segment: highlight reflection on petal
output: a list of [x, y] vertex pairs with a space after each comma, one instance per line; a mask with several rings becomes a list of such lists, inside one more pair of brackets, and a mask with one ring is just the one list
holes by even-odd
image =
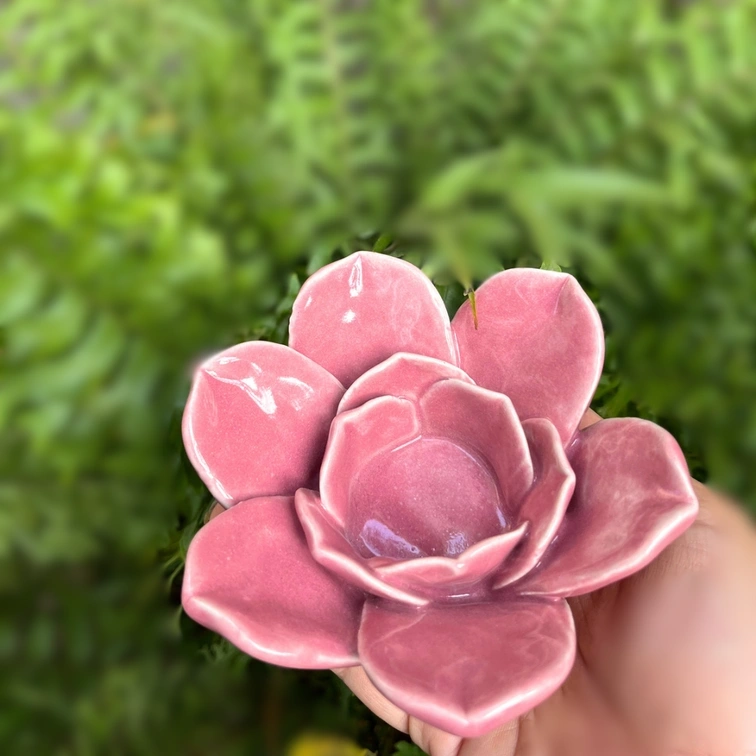
[[419, 401], [420, 397], [434, 384], [440, 381], [453, 378], [472, 384], [473, 380], [460, 369], [447, 362], [419, 355], [404, 353], [398, 353], [367, 372], [354, 382], [345, 394], [339, 406], [339, 413], [355, 409], [373, 399], [387, 395]]
[[456, 364], [457, 355], [449, 318], [440, 295], [427, 277], [416, 267], [407, 262], [387, 255], [370, 252], [359, 252], [323, 268], [305, 282], [294, 304], [290, 326], [290, 346], [320, 364], [348, 387], [360, 376], [396, 353], [405, 352], [423, 355]]
[[604, 354], [604, 335], [598, 312], [576, 280], [568, 274], [517, 267], [491, 277], [477, 291], [478, 328], [476, 328], [470, 304], [465, 303], [454, 318], [453, 327], [460, 351], [460, 365], [478, 385], [509, 396], [521, 420], [541, 417], [549, 419], [556, 427], [564, 445], [569, 442], [593, 396], [602, 370]]
[[418, 437], [420, 428], [414, 406], [410, 401], [386, 396], [371, 401], [358, 409], [338, 415], [333, 423], [321, 471], [320, 488], [324, 508], [341, 527], [345, 526], [349, 512], [352, 484], [365, 462], [382, 450], [395, 448]]
[[504, 564], [495, 581], [495, 587], [499, 588], [509, 584], [520, 578], [536, 566], [555, 537], [561, 524], [575, 488], [575, 474], [569, 463], [557, 431], [551, 422], [545, 419], [529, 419], [522, 424], [531, 452], [536, 474], [535, 482], [522, 501], [517, 513], [517, 522], [530, 522], [529, 532], [512, 557]]
[[514, 586], [518, 592], [552, 596], [575, 596], [594, 591], [641, 569], [693, 523], [698, 511], [698, 504], [682, 452], [673, 437], [659, 426], [647, 421], [631, 418], [603, 420], [581, 432], [568, 452], [577, 480], [575, 492], [555, 541], [544, 554], [541, 567]]
[[453, 558], [449, 557], [431, 557], [395, 562], [376, 566], [375, 573], [388, 583], [406, 588], [420, 595], [429, 595], [438, 598], [451, 595], [457, 595], [476, 590], [481, 582], [503, 564], [521, 541], [529, 525], [527, 522], [521, 524], [517, 529], [480, 541]]
[[255, 497], [274, 495], [292, 495], [300, 487], [315, 484], [325, 448], [330, 424], [344, 391], [340, 383], [317, 364], [287, 347], [265, 342], [250, 342], [235, 346], [207, 360], [196, 372], [183, 417], [184, 442], [189, 458], [216, 499], [226, 506]]
[[182, 598], [185, 610], [196, 621], [218, 632], [243, 651], [268, 662], [289, 667], [325, 669], [356, 664], [356, 632], [363, 595], [344, 584], [313, 560], [294, 510], [294, 500], [289, 497], [271, 497], [244, 502], [214, 518], [194, 538], [188, 551]]
[[384, 580], [377, 574], [368, 560], [361, 557], [348, 542], [339, 528], [322, 508], [322, 504], [317, 492], [301, 488], [296, 495], [296, 509], [314, 559], [332, 572], [363, 591], [395, 601], [420, 606], [425, 605], [429, 601], [413, 591], [394, 586]]
[[567, 677], [574, 661], [576, 645], [573, 619], [566, 602], [523, 598], [501, 603], [440, 605], [414, 610], [371, 600], [366, 603], [359, 633], [359, 656], [368, 676], [378, 689], [394, 704], [422, 721], [463, 737], [476, 737], [510, 721], [533, 708], [557, 689]]

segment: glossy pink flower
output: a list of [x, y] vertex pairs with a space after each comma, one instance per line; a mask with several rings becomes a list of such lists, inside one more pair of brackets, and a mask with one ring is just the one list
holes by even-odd
[[597, 311], [570, 275], [531, 269], [511, 269], [491, 278], [477, 292], [480, 326], [476, 330], [469, 304], [462, 307], [451, 324], [437, 290], [415, 266], [389, 256], [362, 252], [322, 269], [306, 282], [294, 306], [288, 347], [258, 341], [235, 346], [208, 360], [198, 369], [184, 415], [184, 438], [189, 457], [216, 499], [231, 508], [202, 528], [189, 549], [182, 600], [188, 614], [253, 656], [282, 666], [332, 668], [362, 664], [374, 684], [395, 704], [420, 719], [462, 736], [477, 736], [531, 709], [561, 685], [573, 665], [576, 643], [573, 620], [565, 598], [592, 591], [642, 568], [695, 519], [697, 506], [683, 456], [672, 437], [655, 424], [635, 419], [604, 420], [580, 433], [577, 429], [603, 369], [603, 334]]

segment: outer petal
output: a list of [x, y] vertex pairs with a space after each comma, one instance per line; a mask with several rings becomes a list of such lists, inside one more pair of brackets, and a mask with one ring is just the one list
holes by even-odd
[[194, 620], [221, 634], [243, 651], [264, 661], [287, 667], [320, 669], [356, 665], [356, 632], [363, 601], [363, 595], [341, 583], [312, 559], [303, 533], [295, 515], [293, 498], [273, 497], [245, 502], [213, 519], [196, 536], [189, 548], [183, 587], [183, 606]]
[[577, 477], [576, 491], [555, 542], [544, 555], [542, 568], [531, 574], [515, 589], [523, 593], [554, 596], [572, 596], [587, 593], [627, 576], [645, 566], [694, 521], [698, 507], [682, 452], [673, 437], [659, 426], [647, 421], [635, 419], [614, 419], [602, 421], [581, 432], [568, 452]]
[[423, 433], [450, 439], [475, 452], [488, 462], [496, 475], [502, 496], [505, 516], [514, 512], [516, 506], [533, 483], [533, 468], [526, 438], [512, 403], [507, 396], [454, 379], [438, 383], [431, 387], [420, 401]]
[[428, 599], [385, 582], [373, 571], [366, 560], [359, 556], [345, 538], [331, 522], [322, 508], [320, 498], [316, 492], [301, 488], [296, 495], [296, 508], [312, 554], [315, 560], [336, 575], [367, 592], [393, 600], [418, 606], [422, 606], [428, 603]]
[[360, 658], [370, 679], [390, 701], [421, 720], [461, 737], [477, 737], [515, 718], [533, 708], [557, 689], [568, 675], [574, 660], [576, 644], [573, 620], [566, 602], [514, 598], [510, 603], [492, 603], [437, 606], [412, 611], [376, 602], [366, 603], [359, 635]]
[[501, 565], [520, 542], [528, 527], [528, 523], [523, 523], [517, 529], [484, 540], [476, 544], [455, 558], [441, 557], [431, 557], [412, 560], [394, 562], [376, 567], [375, 572], [388, 582], [405, 586], [421, 594], [429, 589], [433, 592], [445, 595], [455, 594], [479, 583]]
[[386, 395], [410, 399], [416, 401], [435, 383], [442, 380], [453, 378], [472, 384], [472, 379], [463, 371], [447, 362], [415, 354], [399, 353], [391, 357], [362, 376], [348, 389], [339, 406], [339, 412], [345, 412], [354, 409], [375, 398]]
[[331, 432], [321, 470], [320, 485], [323, 507], [340, 527], [344, 527], [349, 507], [349, 489], [361, 466], [376, 453], [392, 446], [397, 446], [420, 435], [420, 425], [412, 402], [388, 396], [375, 399], [356, 410], [338, 415], [332, 425]]
[[476, 330], [470, 304], [466, 302], [453, 320], [453, 329], [458, 343], [461, 366], [479, 386], [509, 395], [521, 419], [545, 417], [553, 422], [565, 444], [570, 440], [595, 391], [603, 366], [604, 340], [599, 314], [574, 277], [561, 273], [524, 268], [507, 270], [489, 279], [477, 292], [479, 326]]
[[280, 345], [263, 342], [250, 342], [235, 346], [209, 359], [197, 370], [183, 417], [183, 432], [185, 447], [192, 463], [216, 499], [227, 506], [239, 501], [268, 495], [292, 495], [301, 486], [314, 485], [328, 436], [328, 429], [344, 391], [340, 383], [320, 366], [295, 351]]
[[398, 352], [412, 352], [457, 364], [456, 350], [448, 317], [442, 299], [427, 277], [415, 266], [390, 256], [368, 252], [358, 252], [353, 255], [323, 268], [306, 281], [294, 304], [290, 326], [290, 346], [318, 362], [347, 386], [365, 372]]
[[494, 585], [495, 589], [500, 588], [518, 579], [533, 569], [557, 534], [575, 487], [575, 475], [568, 461], [556, 428], [546, 419], [531, 419], [523, 422], [522, 426], [528, 441], [535, 468], [535, 483], [524, 499], [518, 514], [519, 521], [531, 523], [528, 533], [510, 560], [505, 564]]

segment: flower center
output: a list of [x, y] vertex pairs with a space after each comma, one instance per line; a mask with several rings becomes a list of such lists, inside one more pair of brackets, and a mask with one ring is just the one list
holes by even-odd
[[486, 464], [460, 445], [445, 439], [420, 437], [407, 444], [378, 453], [360, 470], [351, 486], [349, 512], [346, 524], [346, 534], [353, 547], [364, 557], [380, 556], [396, 559], [409, 559], [427, 556], [456, 556], [479, 541], [501, 533], [506, 526], [501, 511], [501, 499], [498, 484]]

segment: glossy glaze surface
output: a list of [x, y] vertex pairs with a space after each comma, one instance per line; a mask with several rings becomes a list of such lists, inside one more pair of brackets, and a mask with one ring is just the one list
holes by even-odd
[[340, 414], [359, 407], [372, 399], [387, 395], [416, 401], [434, 384], [445, 379], [458, 379], [473, 385], [472, 379], [460, 369], [448, 363], [418, 355], [399, 352], [364, 374], [352, 384], [343, 397], [338, 409]]
[[217, 500], [225, 505], [256, 497], [294, 493], [299, 487], [316, 485], [331, 421], [345, 391], [340, 383], [319, 365], [283, 346], [262, 342], [249, 342], [233, 347], [203, 363], [197, 371], [184, 415], [183, 430], [185, 448], [195, 468]]
[[469, 302], [465, 303], [454, 318], [453, 328], [459, 349], [461, 366], [478, 385], [507, 395], [512, 401], [521, 419], [545, 417], [556, 426], [564, 443], [570, 440], [592, 398], [602, 371], [604, 351], [603, 333], [599, 316], [590, 300], [574, 278], [566, 274], [522, 268], [507, 270], [484, 283], [476, 293], [478, 324], [476, 329]]
[[468, 449], [448, 439], [420, 436], [409, 443], [381, 452], [365, 463], [351, 482], [346, 530], [348, 540], [361, 555], [404, 560], [430, 556], [455, 557], [480, 541], [500, 533], [506, 525], [502, 515], [498, 483], [486, 464]]
[[681, 506], [680, 495], [689, 485], [688, 470], [681, 450], [669, 432], [650, 422], [633, 418], [605, 420], [583, 431], [570, 448], [570, 460], [576, 476], [576, 489], [561, 525], [560, 534], [542, 565], [523, 581], [522, 592], [553, 596], [572, 596], [587, 593], [634, 572], [639, 562], [649, 561], [660, 548], [683, 532], [689, 523], [691, 506]]
[[424, 721], [453, 732], [463, 732], [469, 737], [475, 737], [526, 712], [554, 691], [568, 674], [575, 656], [574, 624], [567, 603], [521, 599], [504, 603], [488, 603], [430, 608], [418, 614], [369, 599], [362, 616], [359, 638], [359, 656], [369, 677], [384, 694], [404, 710]]
[[230, 509], [202, 528], [188, 551], [183, 600], [187, 613], [255, 657], [286, 666], [321, 668], [363, 664], [372, 681], [392, 702], [421, 719], [461, 736], [477, 736], [529, 710], [558, 688], [569, 673], [575, 654], [574, 624], [564, 598], [594, 590], [642, 568], [695, 519], [697, 504], [679, 446], [662, 428], [641, 420], [606, 420], [578, 433], [577, 427], [602, 371], [603, 337], [599, 316], [575, 279], [565, 274], [526, 269], [504, 271], [478, 289], [478, 330], [466, 304], [450, 324], [436, 290], [417, 268], [388, 256], [362, 252], [322, 269], [305, 284], [294, 306], [289, 347], [255, 343], [239, 345], [211, 358], [198, 369], [183, 419], [187, 454], [216, 498]]
[[[296, 516], [292, 499], [281, 497], [242, 502], [201, 530], [192, 543], [192, 560], [184, 580], [183, 597], [188, 613], [196, 620], [222, 634], [244, 651], [268, 662], [288, 667], [329, 668], [356, 664], [356, 624], [364, 600], [358, 592], [347, 587], [336, 577], [311, 559], [304, 534]], [[197, 561], [203, 565], [201, 569], [193, 568]]]
[[408, 352], [435, 358], [457, 364], [456, 350], [448, 315], [440, 296], [427, 277], [414, 266], [402, 260], [372, 253], [358, 252], [346, 259], [328, 266], [312, 276], [303, 286], [293, 308], [290, 329], [290, 346], [325, 367], [347, 387], [367, 371], [399, 352]]

